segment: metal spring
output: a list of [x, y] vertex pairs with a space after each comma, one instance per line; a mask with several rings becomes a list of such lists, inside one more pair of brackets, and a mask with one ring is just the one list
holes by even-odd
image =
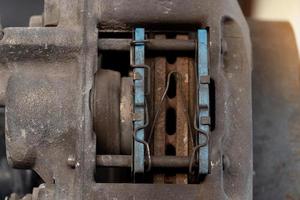
[[197, 124], [197, 116], [196, 118], [197, 113], [195, 113], [194, 122], [194, 126], [193, 126], [194, 128], [197, 132], [197, 134], [202, 135], [204, 135], [206, 139], [205, 142], [196, 146], [194, 146], [191, 158], [190, 157], [189, 172], [191, 174], [193, 174], [193, 166], [196, 154], [197, 151], [201, 148], [206, 146], [209, 142], [209, 136], [207, 132], [199, 128]]
[[[139, 127], [135, 128], [134, 132], [133, 133], [133, 139], [137, 142], [143, 144], [146, 148], [148, 163], [147, 170], [145, 171], [149, 172], [151, 169], [151, 156], [150, 147], [149, 143], [144, 140], [138, 138], [137, 136], [137, 132], [148, 127], [149, 125], [149, 116], [148, 107], [147, 98], [145, 98], [145, 116], [146, 114], [145, 124]], [[133, 52], [134, 52], [132, 48], [135, 46], [139, 45], [143, 45], [147, 42], [150, 42], [147, 40], [137, 41], [133, 40], [130, 44], [131, 44], [130, 57], [130, 66], [133, 68], [142, 68], [147, 69], [147, 77], [146, 75], [148, 81], [147, 84], [147, 91], [145, 92], [145, 96], [146, 96], [150, 95], [151, 87], [151, 67], [145, 64], [138, 64], [140, 65], [133, 64]]]
[[187, 109], [185, 108], [187, 107], [185, 99], [183, 94], [182, 85], [182, 78], [181, 74], [176, 71], [173, 71], [169, 73], [167, 77], [167, 82], [166, 87], [159, 103], [158, 109], [153, 120], [148, 139], [148, 143], [150, 143], [151, 140], [154, 132], [154, 129], [161, 111], [162, 105], [166, 97], [167, 92], [170, 86], [170, 80], [172, 75], [175, 74], [177, 79], [179, 79], [179, 86], [182, 100], [184, 109], [185, 116], [188, 123], [189, 129], [189, 133], [191, 137], [191, 140], [194, 146], [194, 144], [193, 135], [191, 131], [191, 124]]
[[[189, 132], [193, 146], [193, 151], [190, 160], [189, 169], [189, 173], [193, 175], [193, 171], [194, 161], [196, 156], [196, 152], [201, 148], [207, 145], [209, 141], [209, 136], [207, 132], [199, 128], [197, 124], [197, 109], [194, 117], [194, 122], [193, 126], [191, 125], [191, 121], [188, 112], [186, 101], [183, 94], [182, 83], [182, 75], [176, 71], [173, 71], [168, 74], [166, 87], [159, 103], [158, 109], [155, 114], [147, 141], [139, 139], [136, 135], [138, 131], [147, 128], [149, 125], [149, 116], [147, 99], [145, 99], [146, 103], [145, 102], [146, 123], [142, 126], [135, 129], [133, 135], [134, 140], [145, 145], [146, 149], [148, 162], [147, 171], [148, 173], [151, 169], [151, 154], [150, 147], [149, 143], [150, 143], [153, 135], [154, 129], [161, 111], [162, 105], [166, 97], [167, 92], [170, 86], [171, 75], [175, 74], [177, 79], [179, 79], [179, 86], [185, 115], [187, 122], [188, 122]], [[132, 68], [143, 68], [147, 69], [147, 80], [148, 78], [147, 87], [147, 92], [145, 92], [145, 96], [150, 95], [151, 87], [151, 70], [150, 66], [144, 64], [138, 65], [132, 64], [133, 57], [132, 52], [134, 51], [130, 51], [130, 64]], [[204, 143], [196, 145], [194, 140], [192, 131], [192, 127], [196, 130], [199, 135], [204, 135], [206, 139]], [[132, 41], [131, 44], [132, 47], [140, 44], [144, 44], [150, 40], [144, 40], [142, 41]], [[196, 83], [198, 82], [198, 78], [196, 74]], [[198, 83], [197, 85], [197, 89], [199, 89]]]
[[149, 115], [147, 101], [146, 99], [145, 108], [145, 113], [146, 117], [145, 124], [142, 126], [136, 128], [133, 133], [133, 139], [137, 142], [141, 143], [141, 144], [145, 145], [147, 154], [148, 163], [147, 170], [145, 171], [149, 172], [151, 169], [151, 155], [149, 143], [144, 140], [138, 138], [136, 134], [137, 134], [137, 132], [148, 127], [149, 125]]
[[[200, 148], [205, 146], [208, 144], [209, 138], [208, 133], [207, 133], [203, 130], [200, 129], [197, 125], [196, 118], [197, 120], [196, 114], [195, 112], [194, 121], [194, 126], [191, 125], [191, 121], [188, 113], [186, 101], [183, 94], [182, 83], [182, 75], [176, 71], [173, 71], [168, 74], [166, 87], [159, 103], [158, 109], [156, 113], [151, 127], [149, 136], [147, 141], [149, 145], [152, 138], [154, 131], [154, 129], [161, 111], [162, 105], [166, 97], [167, 92], [170, 86], [170, 82], [171, 76], [172, 74], [176, 74], [176, 78], [179, 79], [179, 86], [181, 95], [180, 95], [182, 99], [185, 116], [188, 123], [189, 128], [189, 132], [193, 146], [193, 150], [192, 155], [190, 159], [189, 169], [189, 173], [192, 174], [193, 172], [194, 161], [195, 159], [196, 153]], [[192, 131], [192, 127], [196, 130], [198, 134], [205, 135], [206, 139], [205, 143], [197, 145], [195, 144]]]
[[151, 87], [151, 70], [150, 66], [144, 64], [140, 65], [131, 64], [130, 66], [133, 68], [142, 68], [147, 69], [147, 91], [145, 92], [145, 96], [149, 96], [150, 95]]
[[[191, 174], [193, 174], [193, 164], [195, 159], [196, 153], [199, 149], [208, 145], [210, 139], [209, 136], [208, 132], [207, 132], [203, 130], [198, 126], [197, 119], [198, 105], [196, 111], [195, 109], [194, 120], [194, 124], [193, 128], [196, 130], [197, 134], [202, 135], [204, 135], [206, 139], [202, 144], [198, 144], [197, 146], [194, 146], [191, 158], [190, 157], [189, 172]], [[196, 91], [195, 91], [197, 96], [198, 96], [199, 86], [199, 78], [197, 74], [198, 73], [195, 73], [196, 84], [197, 86]], [[198, 50], [198, 46], [196, 46], [195, 57], [196, 58], [197, 58]], [[195, 64], [193, 65], [197, 66], [198, 64], [198, 62], [195, 58]], [[199, 104], [199, 100], [197, 97], [197, 105]]]

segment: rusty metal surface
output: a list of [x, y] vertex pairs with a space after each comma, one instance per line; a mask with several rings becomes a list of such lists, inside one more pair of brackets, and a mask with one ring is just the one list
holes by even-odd
[[[5, 102], [7, 116], [6, 123], [7, 147], [11, 163], [20, 167], [33, 167], [47, 183], [35, 199], [62, 199], [141, 199], [246, 199], [252, 199], [252, 152], [251, 78], [251, 54], [248, 28], [236, 1], [224, 0], [190, 0], [183, 3], [179, 0], [162, 1], [158, 0], [99, 0], [95, 1], [79, 0], [47, 1], [59, 10], [48, 13], [49, 25], [54, 27], [26, 28], [12, 28], [4, 29], [4, 37], [0, 42], [0, 66], [9, 69], [8, 88], [5, 95], [1, 95], [0, 102]], [[96, 165], [96, 137], [93, 130], [93, 116], [90, 103], [90, 93], [93, 87], [95, 74], [98, 64], [98, 27], [103, 31], [129, 30], [136, 25], [157, 29], [186, 30], [208, 27], [210, 35], [210, 52], [211, 76], [215, 84], [215, 128], [212, 132], [211, 143], [212, 148], [211, 157], [212, 171], [200, 185], [114, 184], [94, 183], [94, 172]], [[221, 39], [228, 42], [228, 51], [226, 55], [221, 55]], [[70, 156], [75, 158], [75, 168], [68, 167], [67, 161]], [[231, 163], [223, 169], [222, 160], [225, 156]], [[186, 146], [181, 152], [186, 153]], [[57, 21], [57, 11], [60, 17]], [[179, 128], [185, 130], [184, 126]]]
[[[195, 41], [191, 40], [168, 39], [147, 39], [145, 44], [147, 49], [147, 50], [166, 51], [194, 51], [196, 47]], [[130, 48], [132, 40], [128, 39], [99, 39], [98, 43], [99, 47], [99, 50], [111, 50], [128, 51], [131, 49]]]
[[[194, 77], [192, 79], [193, 74], [189, 74], [190, 68], [194, 66], [189, 64], [193, 62], [193, 59], [189, 58], [176, 57], [172, 58], [175, 63], [173, 63], [165, 57], [160, 57], [155, 59], [155, 88], [157, 88], [154, 95], [155, 101], [154, 111], [160, 111], [155, 125], [154, 138], [154, 155], [181, 156], [189, 156], [189, 143], [191, 138], [189, 138], [189, 129], [186, 116], [189, 115], [188, 98], [190, 93], [196, 92], [189, 91], [189, 87], [192, 87], [190, 83]], [[155, 175], [154, 179], [156, 183], [161, 183], [168, 182], [166, 183], [188, 184], [188, 179], [187, 174], [162, 174], [158, 175]], [[183, 41], [188, 40], [188, 36], [183, 35], [179, 35], [175, 38], [179, 41]], [[166, 89], [168, 89], [166, 98], [162, 100], [163, 95]], [[163, 35], [155, 35], [160, 40], [166, 36]]]
[[[190, 157], [178, 156], [151, 156], [151, 165], [153, 168], [157, 168], [176, 169], [179, 171], [183, 169], [188, 169], [190, 160]], [[97, 165], [103, 167], [112, 167], [127, 168], [131, 168], [132, 158], [132, 156], [128, 155], [97, 155], [96, 160]], [[145, 163], [148, 164], [148, 160], [145, 160]]]
[[[166, 85], [166, 68], [167, 62], [166, 58], [162, 56], [163, 57], [156, 57], [154, 60], [154, 71], [153, 75], [154, 79], [154, 88], [156, 88], [154, 96], [154, 112], [156, 112], [160, 105], [162, 108], [160, 114], [157, 119], [157, 123], [155, 125], [154, 130], [153, 147], [154, 151], [153, 151], [155, 156], [161, 156], [165, 155], [165, 144], [166, 140], [165, 135], [165, 129], [166, 125], [165, 121], [166, 117], [166, 110], [164, 109], [166, 105], [166, 104], [165, 100], [161, 105], [160, 100], [161, 102], [161, 97], [163, 96]], [[153, 180], [154, 178], [154, 183], [164, 183], [164, 174], [155, 174]], [[157, 35], [156, 34], [155, 39], [162, 39], [166, 37], [163, 35]]]
[[121, 149], [121, 154], [126, 155], [131, 155], [132, 143], [132, 137], [133, 123], [132, 125], [133, 117], [132, 115], [133, 111], [133, 97], [132, 99], [133, 93], [133, 79], [131, 78], [124, 77], [121, 81], [121, 92], [120, 97], [121, 95], [120, 110], [120, 120], [121, 143], [120, 141]]
[[[175, 132], [176, 137], [176, 141], [174, 145], [176, 149], [176, 156], [189, 156], [189, 141], [191, 138], [189, 134], [189, 127], [188, 123], [192, 123], [187, 120], [186, 116], [189, 115], [188, 111], [189, 109], [188, 104], [189, 100], [187, 98], [191, 92], [189, 89], [190, 82], [193, 78], [189, 72], [189, 67], [195, 67], [189, 63], [194, 60], [187, 57], [177, 57], [176, 61], [174, 64], [176, 67], [176, 71], [180, 74], [178, 74], [181, 78], [178, 77], [176, 81], [176, 96], [173, 98], [176, 99], [176, 106], [173, 105], [176, 109], [176, 134]], [[188, 184], [188, 178], [187, 174], [176, 174], [176, 184]], [[189, 40], [188, 36], [184, 35], [177, 35], [176, 39], [183, 40]], [[172, 102], [173, 101], [169, 101], [169, 105], [172, 106]]]
[[[216, 1], [206, 1], [190, 0], [182, 5], [182, 0], [174, 0], [168, 1], [154, 0], [150, 1], [146, 0], [134, 0], [130, 1], [124, 0], [97, 0], [97, 6], [95, 8], [101, 29], [127, 29], [135, 24], [144, 25], [148, 27], [158, 27], [162, 25], [166, 25], [172, 30], [173, 25], [180, 25], [184, 27], [190, 27], [196, 25], [206, 25], [221, 17], [221, 18], [226, 15], [231, 16], [241, 16], [239, 22], [242, 18], [241, 11], [237, 2], [231, 2], [215, 0]], [[216, 24], [214, 25], [219, 26], [220, 24]]]
[[93, 108], [94, 130], [96, 134], [97, 138], [97, 154], [109, 154], [116, 155], [120, 154], [121, 141], [120, 118], [120, 102], [121, 96], [120, 92], [121, 84], [121, 77], [120, 73], [115, 71], [109, 70], [99, 70], [96, 74], [95, 78], [95, 82], [93, 92], [93, 103], [92, 101]]
[[[66, 189], [66, 185], [72, 182], [73, 170], [65, 167], [65, 162], [68, 156], [74, 153], [74, 146], [72, 145], [75, 141], [73, 131], [77, 127], [74, 123], [76, 116], [73, 104], [66, 104], [61, 102], [71, 102], [75, 100], [73, 96], [68, 96], [73, 89], [68, 90], [70, 84], [77, 84], [72, 74], [65, 64], [63, 70], [67, 70], [69, 75], [58, 77], [54, 71], [48, 74], [54, 75], [54, 77], [47, 77], [40, 74], [36, 74], [32, 71], [28, 74], [22, 74], [16, 73], [9, 78], [8, 85], [8, 95], [6, 107], [6, 144], [8, 161], [13, 166], [20, 168], [33, 168], [43, 179], [46, 183], [51, 183], [55, 180], [57, 184]], [[49, 68], [59, 73], [59, 69]], [[23, 63], [22, 67], [27, 66]], [[43, 64], [45, 68], [48, 65]], [[63, 99], [67, 101], [60, 101]], [[41, 120], [43, 118], [46, 120]]]
[[[78, 24], [77, 17], [66, 23], [62, 22], [64, 28], [8, 28], [4, 30], [4, 38], [0, 41], [1, 61], [1, 66], [5, 66], [11, 73], [8, 79], [8, 87], [5, 99], [6, 113], [6, 142], [9, 162], [13, 165], [19, 167], [32, 167], [49, 185], [43, 187], [50, 188], [57, 199], [72, 199], [76, 196], [80, 196], [81, 190], [76, 188], [82, 188], [82, 180], [86, 180], [86, 174], [92, 174], [93, 169], [89, 170], [83, 161], [87, 159], [89, 164], [93, 159], [93, 154], [88, 153], [84, 158], [82, 153], [93, 148], [90, 141], [84, 145], [77, 145], [84, 143], [83, 137], [91, 136], [92, 130], [90, 125], [89, 94], [93, 81], [94, 67], [94, 62], [85, 56], [91, 46], [83, 45], [83, 41], [87, 41], [88, 36]], [[71, 1], [65, 3], [63, 7], [70, 14], [78, 13], [72, 8], [86, 4], [81, 0], [82, 5]], [[76, 155], [76, 169], [72, 169], [65, 164], [70, 155]], [[54, 195], [40, 195], [34, 199], [53, 199]], [[76, 150], [75, 143], [77, 147], [86, 146]], [[84, 166], [84, 170], [77, 169]], [[78, 25], [70, 27], [71, 24]], [[89, 62], [93, 63], [88, 67]], [[94, 39], [97, 40], [97, 34]]]

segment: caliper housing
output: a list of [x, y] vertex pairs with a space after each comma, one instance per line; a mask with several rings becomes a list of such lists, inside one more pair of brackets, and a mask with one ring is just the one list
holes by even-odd
[[4, 28], [0, 43], [0, 101], [6, 110], [6, 145], [8, 162], [15, 168], [32, 169], [38, 173], [45, 183], [34, 190], [32, 195], [27, 195], [24, 199], [206, 199], [252, 199], [252, 125], [251, 102], [251, 55], [248, 28], [237, 2], [226, 0], [129, 0], [68, 0], [45, 0], [43, 15], [31, 17], [29, 28]]

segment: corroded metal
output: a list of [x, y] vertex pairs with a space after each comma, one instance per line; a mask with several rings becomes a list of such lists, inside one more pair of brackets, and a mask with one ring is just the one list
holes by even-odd
[[[166, 124], [165, 121], [166, 117], [166, 113], [165, 106], [166, 108], [166, 104], [165, 100], [162, 104], [160, 102], [162, 97], [164, 93], [166, 82], [166, 67], [167, 63], [166, 58], [162, 56], [163, 57], [156, 57], [153, 62], [154, 64], [154, 71], [153, 75], [154, 81], [154, 88], [156, 88], [154, 91], [154, 112], [157, 112], [158, 109], [161, 105], [161, 111], [154, 128], [153, 145], [153, 152], [154, 156], [161, 156], [165, 155], [165, 142], [166, 144], [165, 129]], [[153, 180], [154, 178], [154, 183], [164, 183], [164, 174], [155, 174]], [[162, 35], [157, 35], [156, 34], [155, 39], [162, 39], [166, 36]]]
[[[168, 169], [172, 168], [177, 170], [188, 169], [190, 160], [190, 158], [186, 156], [187, 157], [181, 156], [151, 156], [151, 161], [152, 165], [150, 165], [154, 168], [164, 168]], [[105, 167], [116, 167], [127, 168], [131, 168], [132, 158], [132, 156], [124, 155], [100, 155], [96, 157], [97, 163], [98, 166]], [[146, 164], [148, 164], [147, 162], [149, 161], [145, 160]]]
[[[190, 91], [189, 90], [190, 84], [192, 84], [192, 78], [193, 80], [192, 74], [189, 74], [189, 67], [191, 67], [190, 62], [193, 62], [193, 59], [186, 57], [177, 57], [175, 64], [175, 69], [178, 73], [179, 77], [176, 78], [176, 96], [173, 100], [171, 98], [169, 101], [171, 107], [172, 105], [172, 101], [176, 111], [176, 140], [174, 141], [174, 145], [176, 149], [176, 156], [189, 156], [189, 142], [193, 136], [190, 135], [189, 132], [191, 128], [189, 125], [190, 122], [188, 117], [189, 115], [188, 111], [189, 109], [188, 105], [189, 99], [188, 99]], [[176, 174], [176, 184], [188, 184], [188, 178], [187, 174]], [[189, 40], [188, 36], [184, 35], [177, 35], [176, 39], [183, 40]], [[176, 105], [175, 103], [176, 100]]]
[[121, 146], [121, 154], [126, 155], [131, 155], [132, 151], [132, 146], [133, 140], [132, 142], [133, 122], [132, 124], [133, 118], [133, 97], [133, 79], [128, 77], [124, 77], [123, 79], [122, 77], [121, 92], [120, 113], [120, 118], [121, 140], [120, 144]]
[[[193, 139], [190, 117], [191, 113], [189, 111], [195, 96], [195, 90], [192, 89], [195, 87], [195, 82], [193, 58], [177, 56], [173, 58], [174, 63], [168, 63], [167, 61], [171, 62], [170, 57], [169, 60], [165, 57], [159, 57], [155, 59], [155, 93], [154, 92], [155, 105], [154, 110], [159, 113], [154, 125], [154, 155], [165, 155], [188, 156], [190, 152], [189, 151], [193, 146]], [[167, 183], [188, 184], [188, 178], [187, 173], [177, 174], [158, 174], [154, 176], [154, 181], [158, 183]], [[177, 35], [175, 39], [185, 41], [189, 39], [189, 37], [185, 35]], [[158, 35], [154, 38], [164, 38], [164, 35]], [[163, 95], [167, 92], [166, 96]]]
[[[158, 51], [179, 51], [183, 52], [188, 51], [194, 51], [196, 47], [196, 44], [194, 40], [188, 40], [168, 39], [148, 39], [145, 41], [145, 45], [147, 49], [147, 50]], [[101, 50], [110, 50], [129, 51], [130, 49], [132, 40], [128, 39], [99, 39], [98, 43], [100, 51]]]
[[[188, 0], [183, 4], [181, 0], [162, 1], [158, 0], [84, 0], [54, 1], [46, 0], [42, 27], [18, 28], [5, 28], [3, 37], [0, 41], [0, 66], [5, 75], [1, 82], [8, 87], [1, 88], [0, 102], [6, 105], [6, 141], [8, 158], [12, 166], [23, 168], [33, 168], [46, 182], [31, 198], [38, 199], [142, 199], [252, 199], [252, 142], [251, 87], [251, 54], [248, 27], [236, 2], [228, 0]], [[120, 184], [96, 183], [94, 177], [96, 165], [96, 136], [94, 132], [91, 92], [94, 87], [95, 74], [98, 69], [98, 57], [103, 54], [98, 50], [98, 31], [109, 33], [126, 31], [130, 32], [137, 27], [145, 27], [149, 30], [194, 31], [199, 28], [209, 28], [209, 43], [211, 75], [215, 88], [215, 125], [211, 135], [211, 173], [199, 184], [170, 185], [140, 184]], [[222, 39], [228, 44], [228, 50], [225, 54], [221, 49]], [[74, 157], [75, 168], [70, 167], [67, 162], [70, 157]], [[222, 162], [225, 157], [230, 161], [229, 167], [224, 168]], [[100, 68], [105, 67], [99, 62]]]
[[120, 94], [121, 82], [121, 78], [120, 73], [110, 70], [99, 70], [96, 74], [94, 87], [92, 95], [93, 95], [93, 99], [92, 103], [93, 107], [93, 118], [94, 130], [97, 136], [97, 154], [109, 154], [116, 155], [120, 154], [121, 139], [120, 120], [120, 101], [121, 97]]
[[94, 130], [97, 137], [97, 153], [101, 155], [108, 155], [106, 154], [117, 155], [122, 154], [131, 155], [132, 148], [133, 120], [133, 79], [129, 77], [125, 77], [121, 78], [120, 73], [112, 70], [98, 70], [95, 76], [95, 82], [94, 87], [91, 93], [91, 101], [93, 114]]

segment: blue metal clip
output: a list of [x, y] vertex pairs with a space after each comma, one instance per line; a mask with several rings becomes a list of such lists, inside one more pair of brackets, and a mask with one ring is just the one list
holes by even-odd
[[135, 64], [134, 73], [138, 74], [139, 78], [134, 81], [134, 113], [139, 116], [134, 122], [134, 129], [137, 130], [135, 137], [138, 138], [134, 140], [134, 144], [133, 146], [134, 150], [133, 161], [133, 174], [140, 173], [144, 173], [144, 154], [145, 150], [144, 148], [144, 144], [136, 140], [143, 141], [145, 136], [145, 130], [142, 128], [145, 124], [145, 72], [145, 68], [141, 67], [137, 67], [140, 65], [143, 66], [145, 62], [145, 45], [143, 41], [145, 41], [145, 30], [142, 28], [136, 28], [135, 31], [134, 38], [135, 42], [134, 47], [134, 60]]
[[199, 174], [208, 174], [210, 170], [209, 155], [209, 145], [208, 140], [210, 132], [210, 109], [209, 86], [209, 82], [210, 76], [209, 76], [208, 53], [208, 37], [207, 30], [203, 29], [198, 29], [198, 64], [197, 68], [199, 84], [198, 91], [198, 101], [199, 111], [198, 115], [199, 125], [199, 129], [206, 133], [207, 137], [203, 134], [199, 134], [199, 138], [198, 139], [199, 145], [206, 143], [208, 143], [199, 149]]

